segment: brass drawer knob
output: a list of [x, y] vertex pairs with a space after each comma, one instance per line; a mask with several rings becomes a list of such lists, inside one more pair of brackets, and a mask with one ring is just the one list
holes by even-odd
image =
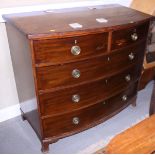
[[136, 56], [132, 53], [131, 52], [128, 56], [129, 60], [133, 60], [135, 57]]
[[78, 117], [74, 117], [72, 120], [72, 123], [76, 125], [80, 123], [80, 119]]
[[126, 75], [128, 76], [125, 76], [125, 79], [128, 83], [131, 79], [131, 76], [130, 75]]
[[138, 40], [138, 34], [137, 33], [133, 33], [131, 36], [131, 39], [134, 41]]
[[72, 72], [72, 76], [75, 78], [79, 78], [80, 76], [80, 71], [78, 69], [74, 69]]
[[72, 54], [75, 55], [79, 55], [81, 51], [81, 48], [79, 46], [75, 45], [76, 46], [72, 46], [71, 51]]
[[104, 105], [107, 103], [105, 101], [101, 103]]
[[127, 101], [128, 97], [127, 99], [127, 95], [123, 95], [122, 97], [122, 101]]
[[80, 95], [76, 94], [74, 95], [72, 95], [72, 100], [74, 103], [78, 103], [80, 100]]

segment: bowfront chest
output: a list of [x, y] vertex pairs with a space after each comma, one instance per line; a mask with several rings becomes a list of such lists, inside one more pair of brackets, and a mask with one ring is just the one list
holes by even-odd
[[4, 15], [8, 36], [16, 83], [23, 119], [27, 119], [40, 139], [42, 144], [42, 152], [48, 151], [49, 144], [55, 142], [59, 139], [82, 131], [101, 123], [119, 112], [129, 105], [136, 106], [136, 99], [138, 84], [141, 73], [150, 21], [152, 17], [146, 14], [118, 5], [108, 5], [102, 6], [86, 7], [36, 12], [17, 14]]

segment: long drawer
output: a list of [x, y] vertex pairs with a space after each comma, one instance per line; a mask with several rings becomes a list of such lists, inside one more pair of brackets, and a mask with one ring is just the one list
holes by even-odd
[[66, 62], [78, 60], [87, 58], [91, 56], [96, 56], [107, 51], [108, 35], [108, 33], [101, 33], [97, 34], [89, 35], [73, 37], [61, 39], [55, 39], [37, 40], [33, 41], [34, 50], [35, 56], [35, 63], [37, 64], [44, 63], [57, 64], [61, 64]]
[[113, 31], [112, 36], [112, 43], [111, 48], [112, 50], [119, 49], [128, 45], [130, 45], [143, 39], [146, 38], [148, 32], [149, 22], [145, 22], [144, 24], [139, 25], [135, 27], [124, 29]]
[[86, 84], [72, 88], [69, 88], [56, 91], [39, 95], [40, 107], [41, 111], [41, 115], [44, 116], [51, 115], [49, 116], [59, 115], [63, 113], [67, 113], [73, 111], [89, 106], [106, 99], [109, 98], [115, 94], [126, 88], [131, 84], [137, 80], [140, 74], [140, 68], [136, 65], [118, 74], [105, 79], [102, 79], [98, 81]]
[[[114, 97], [94, 105], [78, 111], [69, 113], [69, 114], [57, 116], [58, 117], [50, 117], [42, 120], [44, 133], [44, 137], [62, 136], [68, 133], [75, 133], [88, 128], [91, 126], [95, 125], [103, 119], [104, 119], [115, 112], [115, 113], [128, 104], [128, 102], [136, 93], [137, 87], [137, 83], [133, 85], [127, 90], [123, 91]], [[53, 127], [54, 125], [54, 129]]]
[[63, 87], [71, 85], [74, 85], [88, 81], [105, 77], [114, 74], [120, 70], [136, 63], [140, 65], [141, 65], [143, 60], [144, 48], [145, 44], [138, 44], [138, 46], [132, 46], [129, 48], [125, 48], [119, 51], [114, 52], [108, 55], [103, 56], [85, 61], [81, 61], [74, 63], [69, 63], [69, 64], [53, 66], [43, 67], [36, 68], [38, 86], [39, 91], [40, 90], [53, 89], [57, 87]]

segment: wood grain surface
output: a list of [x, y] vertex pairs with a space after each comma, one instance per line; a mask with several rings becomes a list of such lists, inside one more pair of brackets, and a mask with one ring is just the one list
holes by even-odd
[[[123, 28], [122, 25], [131, 26], [141, 23], [150, 19], [151, 16], [123, 6], [114, 4], [115, 5], [105, 5], [90, 7], [84, 7], [56, 10], [51, 10], [51, 12], [44, 11], [27, 13], [16, 14], [6, 15], [3, 16], [6, 21], [11, 23], [17, 27], [21, 31], [30, 38], [39, 39], [39, 37], [42, 41], [42, 37], [47, 38], [56, 36], [63, 37], [71, 35], [79, 35], [91, 33], [96, 33], [100, 31], [107, 31], [112, 30], [118, 28]], [[78, 23], [83, 26], [81, 27], [83, 28], [75, 29], [73, 28], [68, 25], [72, 23]], [[98, 18], [103, 18], [107, 20], [108, 20], [108, 22], [102, 23], [97, 22], [96, 19]]]
[[[114, 49], [118, 49], [122, 47], [126, 46], [138, 41], [143, 39], [147, 35], [149, 26], [149, 22], [142, 24], [138, 26], [122, 30], [114, 31], [113, 30], [112, 37], [112, 45], [111, 49], [113, 50]], [[131, 35], [135, 34], [133, 33], [136, 33], [138, 37], [137, 40], [134, 41], [134, 39], [133, 41]]]
[[[101, 33], [97, 34], [82, 36], [74, 37], [59, 39], [50, 39], [40, 40], [36, 40], [32, 43], [34, 44], [35, 60], [36, 64], [41, 64], [50, 63], [51, 65], [56, 64], [62, 64], [66, 62], [73, 61], [81, 60], [82, 59], [87, 59], [85, 58], [96, 56], [101, 54], [107, 52], [108, 37], [108, 33]], [[76, 45], [80, 47], [81, 51], [79, 55], [73, 55], [71, 52], [71, 48]]]
[[[123, 91], [117, 95], [113, 97], [108, 100], [105, 100], [105, 102], [101, 102], [92, 106], [85, 108], [81, 110], [75, 111], [77, 112], [72, 112], [66, 115], [62, 115], [55, 117], [50, 117], [43, 119], [44, 135], [46, 137], [61, 136], [65, 135], [69, 133], [82, 131], [83, 130], [91, 125], [96, 124], [98, 121], [99, 123], [101, 119], [105, 119], [111, 114], [112, 114], [120, 109], [128, 103], [127, 101], [128, 101], [135, 95], [136, 91], [137, 84], [133, 84], [129, 89]], [[74, 116], [79, 118], [79, 122], [78, 124], [74, 124], [73, 121]], [[122, 100], [122, 96], [125, 95], [129, 96], [127, 97], [129, 98], [125, 101]], [[53, 127], [54, 124], [54, 129]]]
[[[122, 72], [118, 74], [105, 79], [103, 79], [93, 82], [79, 86], [60, 90], [49, 93], [46, 93], [39, 95], [39, 99], [40, 103], [41, 111], [42, 116], [52, 116], [59, 115], [65, 113], [67, 113], [93, 105], [99, 102], [109, 98], [120, 92], [128, 87], [133, 83], [138, 80], [140, 73], [140, 67], [139, 69], [137, 65], [135, 66], [129, 68], [129, 69]], [[76, 94], [80, 96], [80, 100], [77, 104], [72, 101], [72, 95], [76, 95]], [[127, 76], [130, 75], [131, 79], [130, 81], [126, 81], [125, 77]]]
[[121, 133], [112, 139], [110, 143], [107, 146], [104, 153], [111, 154], [150, 154], [154, 152], [155, 150], [155, 122], [155, 115], [152, 115], [152, 116], [146, 119], [134, 126]]
[[[41, 93], [43, 92], [47, 92], [48, 90], [52, 89], [74, 85], [75, 85], [86, 82], [101, 78], [109, 77], [110, 76], [117, 73], [118, 71], [130, 66], [136, 63], [142, 62], [144, 53], [144, 48], [145, 44], [140, 46], [132, 47], [115, 52], [112, 53], [108, 55], [97, 57], [99, 58], [94, 58], [90, 60], [80, 61], [72, 63], [61, 65], [54, 66], [42, 67], [36, 68], [37, 80], [38, 84], [38, 88]], [[75, 79], [72, 75], [72, 71], [76, 69], [80, 71], [80, 77]], [[132, 60], [129, 59], [129, 54], [130, 56], [131, 52], [135, 55], [134, 59]]]

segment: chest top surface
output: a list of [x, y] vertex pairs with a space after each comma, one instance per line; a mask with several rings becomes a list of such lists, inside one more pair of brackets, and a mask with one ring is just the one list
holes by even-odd
[[[19, 29], [22, 32], [30, 38], [35, 38], [53, 36], [69, 35], [74, 33], [78, 35], [87, 32], [92, 32], [112, 30], [116, 27], [118, 28], [122, 25], [129, 25], [138, 24], [139, 22], [143, 22], [150, 19], [152, 17], [151, 16], [135, 10], [120, 5], [114, 4], [112, 5], [103, 5], [91, 7], [82, 7], [65, 9], [57, 10], [52, 10], [35, 12], [15, 14], [4, 15], [3, 18], [8, 22], [9, 22]], [[70, 26], [72, 23], [74, 27]], [[80, 27], [75, 27], [78, 26]]]

